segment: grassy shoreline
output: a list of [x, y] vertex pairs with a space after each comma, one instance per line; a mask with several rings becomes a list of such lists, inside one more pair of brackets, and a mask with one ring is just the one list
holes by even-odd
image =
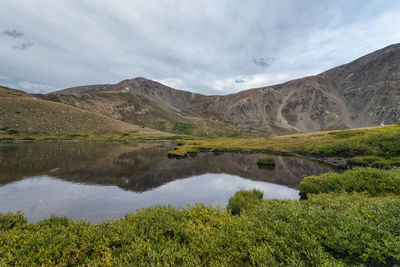
[[400, 165], [400, 158], [395, 159], [400, 153], [400, 125], [391, 125], [393, 126], [347, 130], [284, 136], [265, 138], [199, 138], [191, 140], [178, 140], [175, 149], [168, 152], [169, 157], [183, 158], [190, 154], [193, 154], [204, 151], [225, 152], [240, 152], [249, 153], [253, 152], [264, 153], [273, 153], [294, 155], [297, 154], [301, 156], [318, 160], [328, 159], [327, 163], [332, 162], [329, 158], [343, 158], [350, 159], [355, 158], [352, 162], [354, 163], [357, 157], [374, 156], [380, 161], [382, 166], [384, 161], [392, 166]]

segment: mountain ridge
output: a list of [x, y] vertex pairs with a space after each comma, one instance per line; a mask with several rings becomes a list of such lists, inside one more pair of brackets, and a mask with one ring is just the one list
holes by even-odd
[[144, 124], [157, 129], [153, 123], [162, 123], [167, 130], [173, 130], [175, 123], [187, 123], [212, 128], [237, 127], [248, 132], [267, 134], [282, 134], [296, 131], [303, 132], [361, 127], [397, 123], [400, 119], [400, 44], [394, 44], [368, 54], [350, 62], [315, 75], [289, 81], [280, 84], [250, 89], [227, 95], [204, 95], [175, 89], [141, 77], [125, 80], [115, 84], [95, 85], [76, 87], [38, 96], [45, 99], [64, 103], [92, 111], [124, 121], [137, 124]]

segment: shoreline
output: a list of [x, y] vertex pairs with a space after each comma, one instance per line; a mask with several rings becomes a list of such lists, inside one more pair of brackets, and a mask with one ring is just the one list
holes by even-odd
[[[241, 150], [201, 149], [197, 152], [188, 152], [184, 155], [180, 155], [172, 154], [168, 153], [168, 157], [173, 158], [179, 159], [183, 159], [189, 156], [194, 156], [198, 153], [204, 152], [223, 153], [255, 154], [268, 154], [284, 156], [290, 156], [302, 158], [326, 164], [337, 168], [344, 169], [348, 169], [347, 158], [343, 157], [324, 157], [312, 155], [304, 153], [296, 152], [288, 152], [268, 150], [253, 150], [251, 151]], [[95, 140], [87, 139], [33, 139], [35, 140], [27, 139], [11, 139], [7, 140], [0, 140], [0, 144], [26, 143], [55, 142], [69, 142], [73, 143], [82, 142], [88, 142], [92, 143], [99, 142], [99, 143], [108, 142], [112, 143], [125, 142], [142, 143], [149, 142], [172, 143], [174, 142], [174, 139], [93, 139]]]

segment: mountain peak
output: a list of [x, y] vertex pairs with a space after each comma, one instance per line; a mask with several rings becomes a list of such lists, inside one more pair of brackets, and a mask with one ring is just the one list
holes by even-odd
[[239, 93], [222, 96], [206, 96], [174, 89], [155, 81], [141, 77], [125, 80], [117, 84], [85, 86], [73, 88], [45, 96], [48, 99], [70, 104], [135, 124], [151, 123], [155, 128], [163, 130], [172, 130], [177, 122], [188, 123], [206, 128], [209, 135], [209, 129], [217, 129], [227, 127], [227, 134], [232, 128], [243, 129], [248, 132], [280, 134], [295, 130], [305, 132], [320, 130], [328, 130], [398, 123], [400, 118], [400, 44], [394, 44], [366, 55], [347, 64], [342, 65], [318, 75], [298, 79], [270, 87], [277, 90], [266, 90], [266, 88], [250, 89]]

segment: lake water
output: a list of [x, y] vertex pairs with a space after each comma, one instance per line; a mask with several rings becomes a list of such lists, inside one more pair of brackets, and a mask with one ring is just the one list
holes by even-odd
[[256, 154], [225, 153], [218, 155], [211, 153], [198, 153], [197, 156], [184, 159], [168, 159], [166, 152], [172, 148], [171, 144], [130, 144], [106, 143], [64, 142], [66, 143], [46, 143], [0, 144], [0, 213], [23, 210], [27, 219], [34, 222], [53, 215], [66, 216], [72, 219], [85, 219], [94, 223], [120, 218], [129, 212], [133, 212], [137, 209], [157, 205], [171, 205], [177, 207], [185, 207], [200, 202], [211, 205], [225, 207], [230, 197], [238, 190], [256, 188], [262, 190], [266, 199], [299, 199], [298, 185], [304, 176], [321, 174], [333, 170], [326, 166], [301, 158], [274, 156], [276, 163], [275, 168], [261, 169], [257, 166], [257, 159], [266, 155]]

